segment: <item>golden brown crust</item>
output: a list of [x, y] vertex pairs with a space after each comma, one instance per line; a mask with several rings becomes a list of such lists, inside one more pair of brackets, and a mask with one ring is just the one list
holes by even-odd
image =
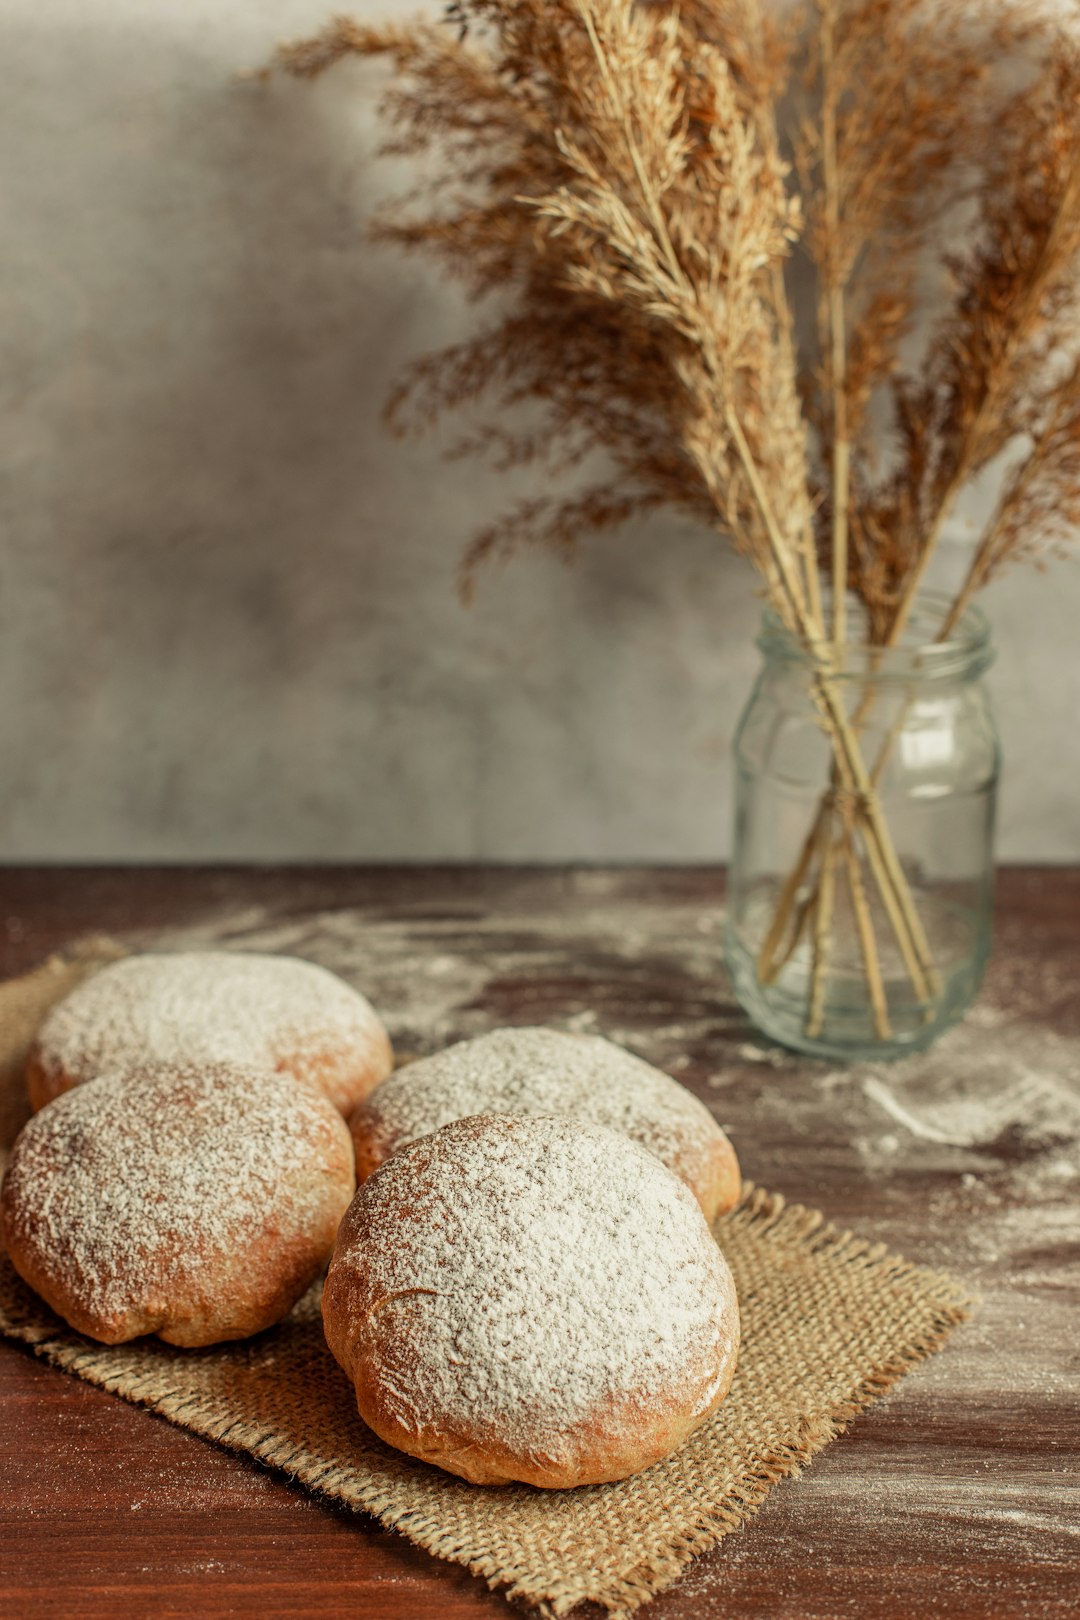
[[227, 952], [191, 952], [126, 957], [93, 974], [51, 1010], [32, 1047], [27, 1062], [27, 1090], [33, 1110], [104, 1072], [138, 1069], [147, 1059], [172, 1063], [234, 1061], [277, 1070], [313, 1085], [345, 1116], [391, 1073], [394, 1057], [386, 1030], [365, 997], [325, 970], [300, 959]]
[[76, 1083], [60, 1070], [50, 1070], [39, 1051], [37, 1041], [31, 1048], [27, 1064], [27, 1087], [30, 1104], [35, 1113], [56, 1097]]
[[[726, 1134], [717, 1126], [716, 1133], [700, 1143], [694, 1151], [670, 1155], [667, 1165], [692, 1191], [710, 1225], [740, 1202], [742, 1184], [741, 1171], [735, 1149]], [[392, 1133], [379, 1122], [374, 1122], [366, 1103], [361, 1103], [348, 1119], [353, 1142], [358, 1184], [362, 1185], [399, 1147]]]
[[610, 1402], [601, 1417], [581, 1423], [572, 1442], [564, 1445], [557, 1454], [545, 1454], [540, 1447], [525, 1455], [520, 1447], [508, 1446], [491, 1428], [481, 1432], [446, 1422], [418, 1433], [399, 1419], [394, 1398], [381, 1384], [382, 1369], [378, 1360], [359, 1355], [353, 1364], [358, 1414], [379, 1438], [399, 1450], [475, 1484], [500, 1485], [522, 1482], [543, 1489], [564, 1489], [623, 1480], [652, 1466], [680, 1448], [715, 1412], [730, 1391], [737, 1360], [737, 1326], [735, 1347], [716, 1375], [715, 1392], [702, 1408], [691, 1411], [672, 1402], [666, 1410], [655, 1400]]
[[338, 1223], [354, 1188], [351, 1142], [344, 1121], [328, 1101], [285, 1075], [221, 1064], [209, 1069], [150, 1067], [133, 1087], [128, 1076], [106, 1076], [56, 1099], [27, 1124], [12, 1150], [0, 1192], [0, 1234], [17, 1271], [72, 1327], [104, 1343], [120, 1343], [151, 1332], [176, 1345], [196, 1346], [249, 1336], [281, 1319], [321, 1271], [332, 1249]]
[[398, 1071], [371, 1093], [349, 1116], [360, 1185], [404, 1145], [456, 1119], [482, 1113], [535, 1114], [559, 1113], [619, 1129], [653, 1153], [690, 1187], [710, 1224], [737, 1204], [741, 1191], [741, 1171], [731, 1142], [706, 1107], [676, 1080], [607, 1040], [547, 1029], [528, 1027], [497, 1030], [449, 1048]]
[[105, 1313], [85, 1306], [75, 1289], [58, 1276], [40, 1249], [21, 1242], [17, 1215], [0, 1218], [0, 1230], [14, 1268], [26, 1283], [74, 1330], [107, 1345], [118, 1344], [152, 1334], [177, 1347], [195, 1348], [249, 1337], [281, 1321], [320, 1274], [333, 1243], [333, 1221], [285, 1245], [267, 1236], [252, 1242], [231, 1266], [208, 1245], [194, 1245], [187, 1251], [194, 1271], [208, 1273], [201, 1283], [189, 1278], [186, 1284], [168, 1292], [144, 1290], [132, 1277], [130, 1306]]
[[[372, 1030], [369, 1050], [359, 1057], [354, 1049], [329, 1046], [320, 1053], [288, 1051], [275, 1064], [277, 1071], [303, 1080], [331, 1102], [339, 1114], [347, 1116], [392, 1072], [394, 1065], [392, 1045], [385, 1030], [379, 1027]], [[27, 1059], [27, 1089], [31, 1108], [37, 1112], [57, 1097], [85, 1082], [86, 1071], [73, 1075], [57, 1064], [49, 1066], [36, 1042]]]
[[359, 1190], [341, 1226], [324, 1293], [323, 1316], [328, 1346], [354, 1383], [359, 1414], [378, 1436], [402, 1451], [477, 1483], [525, 1482], [542, 1488], [564, 1488], [621, 1479], [651, 1465], [681, 1445], [713, 1413], [731, 1387], [738, 1347], [738, 1312], [731, 1276], [689, 1192], [657, 1161], [624, 1136], [570, 1119], [502, 1116], [462, 1119], [400, 1150]]
[[614, 1483], [639, 1473], [680, 1449], [697, 1429], [710, 1418], [727, 1394], [734, 1374], [734, 1360], [726, 1370], [713, 1401], [699, 1414], [675, 1413], [662, 1420], [657, 1411], [644, 1412], [628, 1403], [620, 1409], [612, 1405], [603, 1423], [583, 1424], [575, 1449], [550, 1458], [537, 1453], [527, 1459], [489, 1433], [481, 1439], [447, 1425], [420, 1437], [400, 1423], [377, 1384], [365, 1383], [362, 1365], [357, 1366], [356, 1383], [358, 1414], [379, 1438], [393, 1447], [477, 1485], [524, 1483], [542, 1489], [570, 1489], [592, 1484]]
[[394, 1055], [389, 1036], [379, 1022], [373, 1020], [365, 1050], [359, 1052], [354, 1044], [335, 1046], [328, 1041], [322, 1050], [286, 1051], [280, 1054], [276, 1065], [279, 1071], [307, 1081], [326, 1097], [343, 1116], [348, 1116], [394, 1069]]
[[353, 1144], [358, 1185], [363, 1185], [374, 1172], [391, 1156], [395, 1149], [389, 1134], [371, 1120], [365, 1104], [361, 1103], [349, 1118], [349, 1126]]
[[31, 1107], [35, 1114], [61, 1092], [66, 1092], [71, 1082], [65, 1082], [64, 1074], [51, 1074], [37, 1050], [37, 1042], [33, 1043], [26, 1064], [26, 1093], [31, 1101]]
[[709, 1224], [735, 1207], [740, 1200], [742, 1184], [740, 1166], [733, 1146], [726, 1134], [717, 1126], [717, 1134], [704, 1143], [694, 1162], [683, 1166], [676, 1162], [670, 1166], [692, 1189]]

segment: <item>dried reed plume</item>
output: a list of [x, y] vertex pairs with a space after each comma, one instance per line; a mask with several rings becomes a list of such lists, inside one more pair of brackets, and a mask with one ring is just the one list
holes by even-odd
[[[1080, 309], [1080, 42], [1063, 27], [1034, 36], [1044, 49], [1035, 80], [990, 110], [984, 133], [972, 247], [946, 260], [953, 288], [918, 375], [897, 378], [894, 390], [899, 463], [864, 508], [866, 546], [854, 580], [860, 594], [876, 612], [882, 640], [898, 640], [948, 519], [968, 481], [1010, 448], [1031, 460], [1006, 481], [999, 513], [975, 549], [969, 575], [943, 629], [952, 630], [971, 595], [1013, 556], [1032, 556], [1046, 540], [1066, 538], [1065, 524], [1051, 516], [1076, 500], [1060, 450], [1040, 442], [1047, 432], [1059, 439], [1070, 408], [1060, 360], [1076, 350]], [[1020, 500], [1035, 529], [1022, 529], [1010, 519], [1010, 506]]]
[[[802, 20], [805, 96], [794, 147], [807, 217], [806, 246], [817, 272], [817, 331], [820, 360], [803, 385], [825, 467], [826, 497], [821, 506], [821, 555], [833, 579], [834, 639], [844, 640], [852, 495], [857, 507], [875, 460], [867, 419], [871, 398], [897, 369], [899, 345], [911, 326], [919, 261], [981, 122], [983, 88], [993, 42], [973, 35], [957, 9], [935, 19], [925, 0], [812, 0]], [[865, 553], [865, 531], [856, 521], [855, 543]]]
[[[478, 294], [500, 290], [504, 312], [476, 337], [416, 363], [390, 404], [397, 426], [422, 426], [448, 408], [484, 401], [490, 418], [467, 442], [508, 466], [544, 459], [553, 473], [583, 466], [601, 451], [612, 471], [574, 495], [526, 501], [475, 539], [465, 569], [525, 538], [569, 546], [583, 529], [610, 526], [666, 502], [729, 534], [792, 608], [792, 592], [805, 596], [804, 554], [811, 528], [802, 427], [781, 270], [800, 218], [775, 141], [764, 128], [778, 88], [773, 57], [744, 48], [735, 64], [672, 9], [583, 0], [470, 1], [452, 9], [468, 32], [423, 23], [402, 31], [335, 23], [319, 40], [285, 49], [281, 59], [293, 72], [315, 73], [346, 53], [390, 56], [397, 76], [384, 108], [395, 129], [391, 149], [430, 156], [433, 180], [419, 208], [382, 217], [379, 236], [435, 253]], [[527, 427], [508, 428], [525, 403]], [[733, 19], [751, 8], [732, 4]]]
[[[464, 559], [467, 583], [483, 560], [528, 540], [570, 549], [579, 536], [668, 503], [727, 534], [792, 610], [784, 573], [824, 632], [817, 566], [861, 597], [874, 640], [896, 641], [963, 485], [1019, 435], [1032, 447], [1052, 415], [1038, 368], [1069, 335], [1080, 223], [1080, 71], [1072, 18], [1041, 22], [1022, 3], [939, 9], [923, 0], [809, 0], [781, 32], [756, 0], [555, 0], [459, 0], [438, 23], [373, 28], [338, 19], [319, 38], [282, 48], [278, 60], [292, 73], [312, 77], [347, 55], [389, 57], [395, 77], [383, 100], [391, 151], [425, 158], [427, 182], [375, 222], [378, 237], [433, 254], [478, 297], [498, 292], [501, 315], [471, 339], [415, 362], [389, 402], [390, 421], [404, 432], [464, 405], [485, 413], [454, 451], [488, 454], [502, 468], [542, 461], [554, 476], [602, 462], [610, 472], [570, 495], [524, 500], [477, 536]], [[973, 194], [981, 203], [974, 248], [949, 262], [954, 293], [918, 371], [905, 374], [898, 357], [916, 314], [918, 270], [951, 203]], [[817, 274], [818, 350], [797, 364], [783, 267], [798, 237]], [[985, 554], [975, 551], [973, 585], [1039, 544], [1003, 512]], [[1010, 496], [1042, 524], [1061, 502], [1039, 494], [1065, 465], [1061, 453], [1043, 453]], [[1008, 98], [994, 87], [993, 65], [1022, 49], [1038, 64], [1035, 81]], [[793, 186], [777, 121], [793, 104]], [[892, 392], [893, 428], [883, 434], [870, 407]], [[843, 591], [834, 591], [834, 631], [843, 632]], [[1067, 524], [1051, 520], [1046, 534], [1067, 539]]]
[[[466, 587], [481, 562], [526, 540], [569, 549], [579, 536], [668, 504], [726, 536], [756, 567], [768, 599], [811, 658], [814, 700], [833, 751], [832, 783], [785, 885], [757, 964], [762, 983], [774, 978], [806, 931], [813, 945], [807, 1032], [820, 1028], [834, 899], [845, 881], [879, 1036], [890, 1031], [864, 863], [920, 1001], [930, 1007], [938, 988], [928, 943], [880, 807], [876, 785], [888, 751], [868, 767], [859, 742], [872, 698], [849, 716], [835, 686], [853, 589], [872, 643], [897, 644], [946, 524], [966, 483], [1000, 456], [1008, 462], [997, 508], [975, 546], [968, 575], [939, 633], [950, 635], [973, 593], [1010, 563], [1069, 540], [1080, 517], [1080, 5], [1046, 21], [1020, 0], [941, 9], [929, 0], [808, 0], [781, 31], [753, 0], [456, 0], [440, 24], [371, 28], [337, 20], [317, 39], [281, 49], [281, 65], [309, 77], [347, 55], [388, 58], [394, 76], [382, 100], [391, 151], [424, 159], [426, 183], [376, 222], [379, 237], [432, 255], [498, 312], [474, 337], [414, 363], [389, 403], [391, 423], [404, 432], [467, 405], [481, 422], [457, 447], [511, 467], [537, 462], [573, 492], [523, 501], [476, 537], [464, 561]], [[816, 275], [816, 342], [799, 354], [787, 271], [797, 243]], [[927, 262], [935, 253], [948, 270], [951, 289], [916, 365], [909, 364]], [[940, 246], [959, 205], [976, 216], [969, 249], [947, 258]], [[1005, 93], [995, 66], [1022, 52], [1029, 81]], [[821, 578], [834, 586], [828, 621]]]

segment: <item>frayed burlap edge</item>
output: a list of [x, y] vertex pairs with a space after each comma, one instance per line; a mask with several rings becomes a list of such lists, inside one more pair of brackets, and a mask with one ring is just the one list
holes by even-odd
[[0, 1317], [0, 1333], [25, 1344], [48, 1363], [230, 1450], [247, 1455], [337, 1502], [368, 1512], [436, 1556], [463, 1565], [509, 1599], [524, 1602], [552, 1620], [558, 1620], [585, 1600], [605, 1608], [613, 1620], [623, 1620], [673, 1583], [692, 1560], [744, 1525], [778, 1481], [796, 1476], [869, 1405], [886, 1393], [905, 1373], [939, 1349], [955, 1327], [969, 1316], [978, 1299], [948, 1275], [920, 1268], [879, 1244], [872, 1244], [827, 1222], [821, 1212], [784, 1201], [784, 1197], [747, 1183], [739, 1206], [717, 1226], [737, 1223], [850, 1265], [874, 1271], [879, 1282], [915, 1283], [932, 1314], [925, 1330], [868, 1373], [847, 1399], [813, 1420], [807, 1420], [799, 1437], [762, 1454], [755, 1467], [673, 1540], [669, 1533], [635, 1568], [610, 1581], [602, 1591], [584, 1587], [581, 1578], [545, 1580], [544, 1590], [507, 1576], [491, 1558], [474, 1558], [428, 1514], [399, 1504], [392, 1489], [361, 1483], [300, 1446], [288, 1446], [203, 1393], [160, 1392], [161, 1370], [142, 1379], [110, 1371], [98, 1347], [72, 1343], [31, 1318]]
[[[850, 1396], [814, 1420], [805, 1420], [799, 1439], [764, 1452], [753, 1470], [698, 1518], [698, 1522], [611, 1585], [603, 1597], [588, 1596], [607, 1610], [612, 1620], [623, 1620], [675, 1582], [693, 1559], [715, 1547], [726, 1535], [743, 1528], [777, 1483], [797, 1476], [872, 1403], [884, 1396], [904, 1375], [940, 1349], [956, 1327], [971, 1317], [981, 1298], [948, 1274], [920, 1267], [879, 1243], [871, 1243], [827, 1221], [823, 1213], [746, 1182], [737, 1208], [716, 1225], [719, 1236], [728, 1222], [754, 1227], [760, 1236], [771, 1231], [847, 1264], [875, 1270], [879, 1280], [916, 1282], [933, 1315], [926, 1329], [862, 1379]], [[507, 1595], [535, 1603], [542, 1614], [558, 1620], [585, 1599], [570, 1586], [565, 1594], [550, 1592], [542, 1603], [525, 1590], [507, 1589]]]
[[[598, 1579], [596, 1572], [549, 1568], [522, 1578], [464, 1544], [462, 1535], [440, 1523], [435, 1510], [405, 1503], [397, 1482], [357, 1479], [355, 1470], [281, 1437], [262, 1424], [239, 1416], [228, 1397], [202, 1390], [161, 1388], [168, 1380], [160, 1365], [144, 1375], [110, 1365], [110, 1350], [78, 1337], [29, 1293], [21, 1309], [18, 1292], [0, 1311], [0, 1332], [54, 1366], [238, 1454], [246, 1455], [333, 1501], [368, 1512], [433, 1555], [465, 1567], [493, 1588], [555, 1620], [587, 1600], [621, 1620], [671, 1585], [694, 1558], [743, 1525], [779, 1481], [796, 1475], [863, 1410], [907, 1372], [939, 1348], [955, 1326], [969, 1315], [977, 1299], [949, 1276], [917, 1267], [881, 1244], [872, 1244], [827, 1222], [822, 1214], [747, 1183], [739, 1207], [717, 1224], [720, 1242], [736, 1228], [753, 1232], [755, 1242], [827, 1257], [830, 1266], [857, 1267], [873, 1274], [874, 1287], [909, 1286], [918, 1302], [919, 1327], [898, 1325], [894, 1341], [839, 1399], [802, 1419], [794, 1438], [755, 1452], [751, 1466], [687, 1525], [640, 1537], [641, 1556], [633, 1566]], [[16, 995], [4, 1010], [14, 1016], [0, 1034], [15, 1039], [5, 1053], [4, 1080], [20, 1087], [24, 1049], [47, 1006], [95, 968], [125, 952], [115, 941], [85, 940], [26, 977], [0, 988]]]

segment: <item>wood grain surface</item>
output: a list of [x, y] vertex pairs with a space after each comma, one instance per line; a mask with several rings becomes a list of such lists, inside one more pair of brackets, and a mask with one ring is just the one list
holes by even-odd
[[[668, 1069], [706, 1101], [735, 1139], [747, 1175], [919, 1260], [975, 1282], [984, 1304], [947, 1347], [865, 1415], [798, 1480], [780, 1485], [750, 1524], [696, 1564], [645, 1612], [651, 1620], [837, 1620], [848, 1617], [954, 1620], [1072, 1620], [1080, 1605], [1080, 872], [1040, 869], [1001, 874], [996, 949], [984, 995], [968, 1021], [923, 1058], [845, 1069], [790, 1056], [757, 1037], [733, 1001], [721, 964], [722, 876], [713, 870], [330, 869], [55, 869], [0, 872], [0, 975], [16, 974], [86, 934], [109, 933], [133, 947], [213, 943], [302, 954], [343, 972], [378, 1002], [402, 1051], [420, 1053], [503, 1022], [543, 1022], [607, 1034]], [[17, 1617], [364, 1615], [365, 1620], [505, 1615], [507, 1603], [458, 1568], [437, 1562], [366, 1518], [332, 1508], [276, 1477], [0, 1344], [0, 1613]]]

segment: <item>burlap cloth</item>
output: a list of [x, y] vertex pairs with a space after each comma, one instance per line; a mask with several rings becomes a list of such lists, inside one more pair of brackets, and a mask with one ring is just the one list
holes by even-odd
[[[249, 1454], [334, 1499], [373, 1514], [440, 1558], [451, 1559], [548, 1615], [562, 1615], [586, 1599], [624, 1616], [672, 1583], [690, 1560], [744, 1522], [779, 1479], [796, 1473], [865, 1406], [941, 1343], [972, 1303], [959, 1284], [833, 1228], [819, 1212], [786, 1204], [780, 1196], [751, 1187], [737, 1210], [720, 1221], [716, 1232], [736, 1278], [743, 1323], [742, 1353], [731, 1394], [714, 1419], [676, 1455], [627, 1482], [562, 1492], [472, 1486], [386, 1448], [358, 1420], [351, 1387], [324, 1347], [315, 1288], [279, 1327], [245, 1343], [200, 1351], [178, 1350], [151, 1339], [109, 1349], [74, 1333], [26, 1288], [0, 1253], [0, 1331], [54, 1364], [223, 1446]], [[102, 961], [120, 953], [99, 940], [0, 989], [0, 1141], [6, 1148], [27, 1113], [21, 1073], [26, 1047], [45, 1009]]]

